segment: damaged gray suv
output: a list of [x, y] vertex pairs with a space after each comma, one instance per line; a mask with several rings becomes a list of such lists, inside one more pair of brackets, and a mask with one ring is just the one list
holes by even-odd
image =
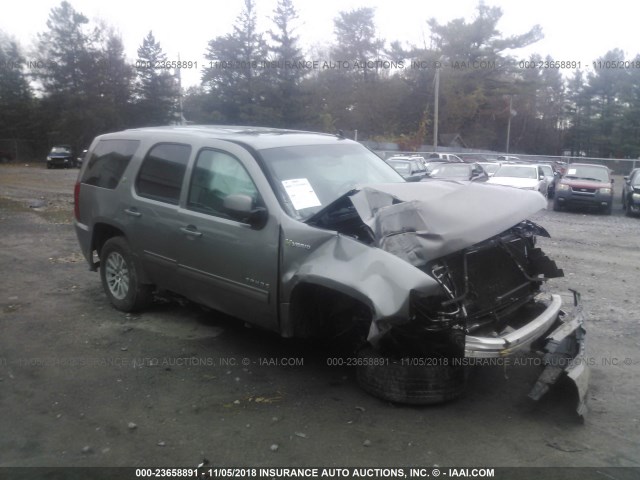
[[541, 287], [547, 278], [562, 276], [562, 272], [536, 245], [536, 236], [549, 236], [543, 228], [525, 219], [546, 206], [538, 192], [448, 181], [408, 183], [388, 165], [360, 144], [335, 135], [248, 127], [188, 126], [137, 129], [97, 136], [87, 153], [75, 189], [75, 228], [82, 251], [92, 270], [99, 270], [106, 296], [117, 309], [128, 312], [145, 308], [159, 289], [175, 292], [193, 301], [287, 337], [321, 337], [344, 342], [357, 348], [357, 378], [366, 391], [390, 401], [423, 404], [453, 399], [462, 392], [469, 359], [502, 359], [529, 349], [543, 356], [545, 369], [529, 396], [537, 400], [560, 377], [566, 375], [578, 386], [578, 413], [584, 414], [588, 372], [584, 359], [584, 328], [577, 293], [574, 304], [564, 310], [560, 295], [545, 293]]

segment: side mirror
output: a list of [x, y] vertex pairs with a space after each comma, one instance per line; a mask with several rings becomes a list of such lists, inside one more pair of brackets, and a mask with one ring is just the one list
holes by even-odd
[[226, 197], [223, 202], [223, 206], [230, 216], [237, 220], [248, 224], [255, 229], [260, 229], [265, 225], [268, 219], [267, 210], [263, 207], [259, 207], [253, 208], [253, 199], [247, 195], [241, 194], [231, 194]]
[[626, 183], [629, 183], [630, 177], [631, 176], [624, 176], [623, 178]]

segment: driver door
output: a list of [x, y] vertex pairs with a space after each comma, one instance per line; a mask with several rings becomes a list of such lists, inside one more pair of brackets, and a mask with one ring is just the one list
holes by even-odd
[[277, 303], [279, 230], [277, 220], [269, 214], [266, 223], [257, 228], [243, 222], [225, 207], [225, 198], [231, 195], [243, 195], [251, 198], [254, 208], [265, 206], [261, 195], [246, 167], [246, 162], [255, 162], [249, 153], [238, 146], [226, 146], [225, 149], [205, 148], [199, 151], [192, 169], [183, 207], [180, 212], [178, 269], [189, 297], [208, 306], [270, 329], [277, 329]]

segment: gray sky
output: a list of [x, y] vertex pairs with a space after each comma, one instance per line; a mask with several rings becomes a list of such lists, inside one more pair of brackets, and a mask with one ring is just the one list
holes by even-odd
[[[551, 56], [556, 60], [581, 62], [583, 69], [609, 50], [616, 48], [624, 49], [627, 60], [639, 53], [637, 22], [640, 4], [621, 0], [609, 0], [605, 2], [588, 2], [572, 0], [485, 0], [486, 5], [501, 7], [504, 14], [497, 28], [505, 35], [524, 33], [536, 24], [541, 24], [545, 39], [515, 54], [525, 59], [531, 53]], [[210, 39], [230, 32], [236, 18], [243, 8], [243, 0], [184, 0], [168, 2], [145, 0], [69, 0], [73, 7], [93, 21], [103, 20], [122, 34], [128, 58], [133, 62], [143, 38], [151, 29], [171, 61], [177, 59], [197, 61], [199, 70], [183, 71], [183, 85], [199, 83], [200, 69], [204, 63], [203, 54]], [[314, 52], [313, 47], [331, 43], [333, 39], [333, 19], [341, 11], [367, 6], [376, 7], [376, 24], [379, 36], [388, 41], [398, 40], [403, 43], [422, 44], [429, 34], [426, 20], [435, 17], [441, 24], [460, 16], [469, 20], [474, 17], [477, 0], [336, 0], [293, 0], [300, 16], [298, 32], [303, 48]], [[29, 51], [37, 34], [46, 30], [46, 22], [51, 8], [60, 4], [60, 0], [22, 0], [3, 7], [0, 16], [0, 30], [19, 41], [25, 51]], [[269, 20], [278, 0], [258, 0], [259, 29], [273, 28]], [[309, 52], [308, 60], [324, 60]]]

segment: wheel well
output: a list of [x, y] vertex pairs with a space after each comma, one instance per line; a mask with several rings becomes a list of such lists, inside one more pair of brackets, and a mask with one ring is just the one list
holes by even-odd
[[100, 223], [94, 225], [93, 230], [92, 251], [95, 251], [99, 258], [103, 246], [106, 241], [116, 236], [125, 236], [123, 232], [119, 229], [109, 224]]
[[305, 338], [338, 339], [340, 343], [362, 343], [366, 341], [372, 318], [371, 308], [365, 303], [346, 294], [327, 287], [313, 284], [303, 284], [296, 287], [291, 298], [291, 317], [294, 328], [294, 336]]

